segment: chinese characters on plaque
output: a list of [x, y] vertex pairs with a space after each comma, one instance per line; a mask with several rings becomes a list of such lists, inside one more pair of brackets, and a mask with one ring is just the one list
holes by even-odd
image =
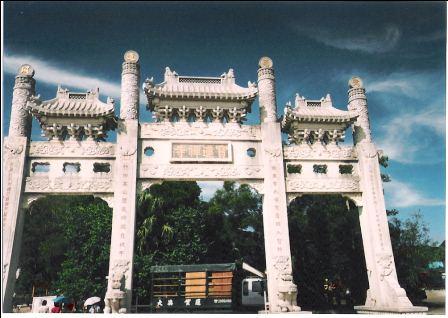
[[172, 161], [231, 161], [230, 150], [230, 145], [226, 143], [219, 144], [209, 143], [205, 144], [201, 143], [172, 143]]

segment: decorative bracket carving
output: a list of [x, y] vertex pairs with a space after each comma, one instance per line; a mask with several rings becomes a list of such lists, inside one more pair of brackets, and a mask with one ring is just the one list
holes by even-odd
[[140, 179], [142, 180], [137, 180], [137, 193], [140, 193], [148, 189], [154, 184], [160, 184], [164, 181], [163, 180], [149, 179]]

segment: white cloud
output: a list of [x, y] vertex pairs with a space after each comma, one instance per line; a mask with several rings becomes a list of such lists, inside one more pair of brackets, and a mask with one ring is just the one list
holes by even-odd
[[426, 73], [418, 72], [420, 73], [406, 72], [396, 72], [388, 75], [381, 76], [369, 74], [365, 85], [367, 92], [392, 93], [396, 95], [404, 95], [412, 98], [421, 99], [428, 91], [428, 87], [435, 87], [440, 86], [440, 89], [443, 89], [442, 84], [435, 76], [433, 73]]
[[432, 104], [417, 111], [409, 109], [405, 112], [402, 112], [389, 119], [386, 123], [381, 126], [382, 136], [378, 141], [379, 146], [390, 159], [404, 163], [429, 163], [440, 162], [445, 159], [442, 154], [445, 134], [446, 124], [444, 109], [444, 101], [438, 100]]
[[98, 87], [100, 88], [100, 92], [111, 97], [118, 98], [120, 97], [120, 85], [103, 79], [80, 74], [77, 72], [40, 59], [32, 56], [12, 55], [4, 55], [4, 69], [6, 73], [15, 75], [21, 64], [29, 64], [36, 70], [35, 79], [39, 82], [44, 82], [48, 84], [60, 85], [64, 85], [85, 90], [92, 89]]
[[295, 29], [302, 34], [319, 42], [332, 47], [353, 51], [361, 51], [369, 53], [382, 53], [390, 51], [395, 48], [401, 37], [401, 32], [397, 26], [393, 25], [388, 25], [379, 30], [363, 32], [357, 32], [353, 35], [341, 34], [340, 29], [339, 28], [329, 29], [324, 29], [321, 27], [311, 27], [295, 26]]
[[444, 30], [440, 29], [428, 34], [418, 35], [420, 36], [414, 36], [412, 39], [413, 42], [417, 42], [422, 43], [432, 42], [436, 41], [443, 40], [446, 38], [446, 34]]
[[201, 189], [201, 198], [206, 201], [209, 201], [217, 190], [223, 187], [223, 181], [198, 181], [197, 183]]
[[[446, 128], [445, 101], [445, 86], [444, 79], [435, 72], [396, 72], [384, 75], [354, 69], [350, 71], [340, 71], [336, 76], [341, 83], [345, 83], [347, 79], [354, 75], [358, 75], [362, 77], [369, 98], [375, 96], [374, 103], [369, 102], [370, 115], [373, 129], [379, 128], [378, 133], [374, 136], [375, 141], [389, 158], [398, 162], [409, 164], [415, 163], [424, 164], [440, 163], [445, 160], [444, 152]], [[385, 110], [381, 113], [372, 111], [379, 106]]]
[[384, 187], [387, 206], [391, 208], [400, 208], [416, 206], [441, 206], [445, 205], [445, 201], [441, 199], [432, 198], [428, 198], [408, 184], [394, 179], [390, 182], [384, 183]]
[[[121, 92], [121, 87], [119, 83], [115, 83], [107, 80], [88, 75], [82, 74], [78, 71], [61, 66], [56, 63], [48, 62], [33, 56], [28, 56], [12, 54], [8, 55], [4, 54], [4, 71], [9, 74], [16, 75], [19, 68], [22, 64], [29, 64], [35, 69], [35, 78], [37, 82], [43, 82], [49, 84], [66, 86], [87, 91], [88, 90], [98, 87], [100, 89], [100, 93], [111, 97], [119, 99]], [[146, 96], [140, 87], [140, 104], [146, 104]]]

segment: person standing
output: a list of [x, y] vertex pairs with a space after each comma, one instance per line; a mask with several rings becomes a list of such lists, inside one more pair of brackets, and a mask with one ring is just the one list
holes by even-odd
[[54, 303], [54, 307], [51, 309], [51, 313], [61, 313], [61, 304], [59, 303]]
[[40, 307], [38, 309], [38, 313], [49, 313], [50, 311], [49, 306], [47, 306], [47, 300], [43, 300]]

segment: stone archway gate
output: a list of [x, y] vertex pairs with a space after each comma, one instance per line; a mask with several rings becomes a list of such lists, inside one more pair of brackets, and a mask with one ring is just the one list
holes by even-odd
[[[329, 95], [319, 100], [307, 100], [297, 94], [294, 107], [288, 102], [281, 124], [277, 117], [275, 79], [272, 61], [266, 57], [260, 59], [258, 71], [258, 85], [249, 82], [247, 88], [238, 86], [232, 69], [218, 77], [202, 77], [180, 76], [166, 67], [164, 81], [158, 85], [147, 79], [143, 85], [150, 109], [158, 121], [151, 123], [138, 123], [140, 74], [139, 55], [132, 50], [125, 53], [122, 72], [120, 118], [114, 116], [114, 100], [99, 101], [99, 90], [75, 94], [59, 87], [55, 99], [41, 101], [35, 94], [34, 71], [30, 65], [24, 65], [19, 69], [14, 88], [9, 135], [4, 140], [3, 185], [3, 263], [2, 300], [4, 311], [10, 312], [23, 228], [23, 211], [33, 200], [48, 194], [91, 194], [104, 198], [113, 209], [112, 232], [108, 285], [105, 299], [107, 312], [129, 312], [131, 306], [136, 194], [154, 183], [166, 180], [233, 180], [249, 184], [263, 194], [263, 217], [270, 312], [301, 311], [296, 302], [297, 289], [292, 280], [292, 274], [287, 212], [288, 201], [304, 193], [339, 193], [353, 200], [359, 208], [369, 287], [365, 305], [357, 308], [358, 312], [424, 312], [426, 308], [413, 306], [398, 283], [390, 239], [378, 162], [378, 152], [371, 138], [365, 90], [359, 77], [349, 81], [348, 112], [334, 108]], [[258, 95], [260, 108], [260, 125], [252, 126], [241, 124]], [[48, 141], [30, 141], [31, 115], [37, 118]], [[339, 145], [350, 125], [353, 129], [354, 147]], [[101, 141], [108, 131], [117, 128], [117, 143]], [[282, 145], [281, 131], [288, 133], [290, 145]]]

